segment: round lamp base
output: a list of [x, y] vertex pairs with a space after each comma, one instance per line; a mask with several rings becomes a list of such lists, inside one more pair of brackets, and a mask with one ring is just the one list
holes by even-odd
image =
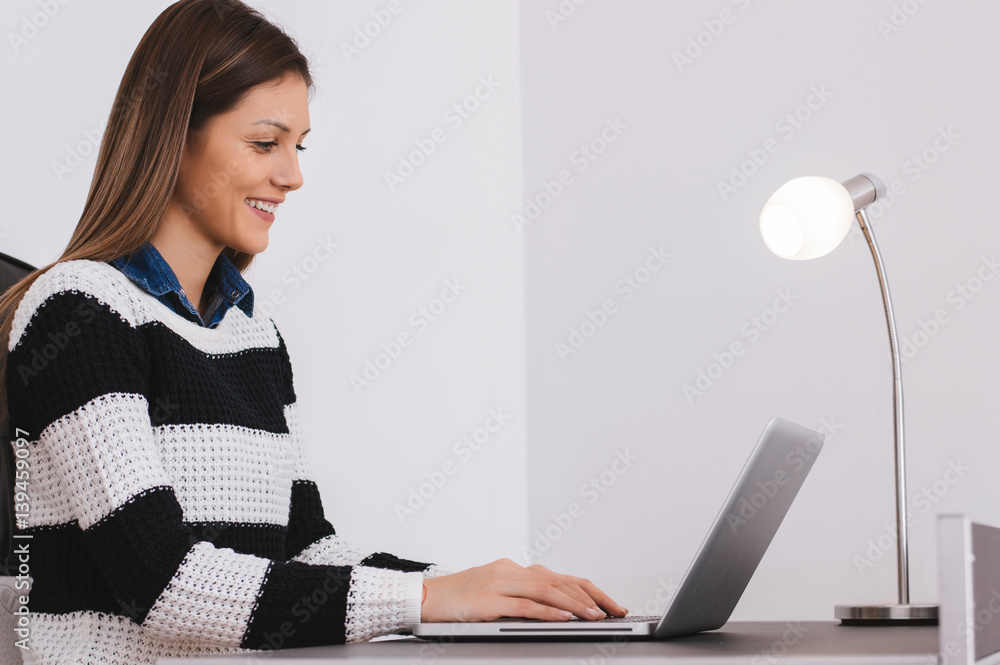
[[835, 618], [840, 620], [842, 625], [853, 626], [895, 626], [938, 625], [938, 606], [934, 604], [884, 604], [859, 606], [851, 605], [835, 605]]

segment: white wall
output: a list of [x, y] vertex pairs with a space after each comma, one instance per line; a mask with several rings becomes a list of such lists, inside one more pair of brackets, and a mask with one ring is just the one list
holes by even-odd
[[[1000, 289], [988, 280], [971, 301], [951, 293], [998, 250], [997, 205], [991, 187], [998, 170], [996, 6], [982, 2], [918, 3], [914, 0], [652, 2], [590, 0], [553, 28], [550, 14], [573, 0], [410, 3], [349, 63], [340, 46], [389, 2], [323, 3], [256, 2], [281, 18], [311, 57], [319, 86], [303, 168], [307, 186], [289, 198], [269, 248], [249, 274], [259, 299], [280, 288], [287, 299], [273, 313], [290, 345], [315, 467], [331, 519], [351, 540], [459, 568], [508, 554], [528, 563], [526, 547], [575, 501], [583, 513], [533, 561], [592, 578], [635, 611], [680, 577], [767, 418], [776, 414], [818, 428], [831, 421], [837, 429], [741, 603], [736, 618], [829, 619], [835, 603], [894, 601], [892, 549], [860, 575], [855, 563], [893, 520], [890, 372], [881, 303], [868, 249], [857, 237], [820, 261], [782, 262], [767, 251], [757, 234], [757, 213], [775, 187], [801, 173], [846, 178], [866, 170], [906, 190], [873, 219], [889, 273], [901, 335], [908, 341], [941, 308], [949, 318], [904, 367], [911, 497], [927, 489], [938, 501], [912, 500], [912, 587], [915, 600], [934, 600], [933, 514], [961, 510], [985, 522], [1000, 523], [992, 489], [1000, 356], [995, 349]], [[124, 66], [145, 28], [168, 3], [106, 2], [100, 10], [70, 2], [17, 53], [7, 44], [0, 57], [17, 102], [3, 105], [8, 157], [0, 167], [9, 194], [0, 249], [38, 264], [55, 258], [78, 218], [92, 173], [94, 154], [60, 182], [51, 168], [105, 119]], [[348, 379], [391, 338], [412, 328], [408, 317], [456, 277], [469, 288], [373, 384], [357, 395]], [[392, 506], [453, 455], [452, 443], [482, 424], [492, 406], [513, 416], [414, 516], [401, 525]], [[449, 138], [406, 182], [390, 192], [383, 173], [439, 126]], [[564, 363], [555, 347], [608, 298], [618, 306], [604, 327]], [[735, 341], [746, 349], [708, 390], [689, 402], [681, 390]], [[460, 127], [452, 128], [442, 114], [474, 91], [482, 75], [502, 83]], [[629, 300], [615, 285], [660, 247], [671, 256]], [[716, 186], [769, 140], [773, 154], [724, 201]], [[579, 487], [611, 467], [617, 451], [638, 459], [592, 504]], [[679, 69], [673, 58], [728, 8], [731, 21], [692, 62]], [[621, 135], [584, 171], [574, 153], [617, 118]], [[798, 298], [757, 340], [742, 331], [771, 307], [780, 290]], [[302, 267], [327, 235], [341, 247], [297, 286], [287, 272]], [[519, 234], [511, 217], [546, 188], [559, 196]], [[19, 31], [40, 5], [16, 0], [1, 9], [6, 32]], [[904, 7], [917, 10], [897, 31], [883, 35], [878, 26]], [[945, 471], [959, 461], [971, 469], [948, 485]], [[928, 171], [913, 170], [912, 155], [937, 157]], [[781, 118], [796, 111], [809, 118], [791, 132]], [[950, 128], [954, 140], [936, 152], [936, 136]]]
[[[758, 211], [777, 186], [797, 175], [826, 175], [842, 180], [866, 170], [905, 188], [890, 208], [872, 215], [888, 272], [901, 338], [925, 344], [904, 366], [911, 506], [911, 587], [914, 601], [935, 600], [934, 513], [960, 510], [986, 522], [1000, 523], [994, 480], [998, 466], [998, 311], [1000, 280], [987, 281], [971, 300], [949, 292], [977, 276], [982, 260], [998, 253], [998, 202], [993, 190], [998, 170], [996, 4], [980, 2], [919, 3], [897, 0], [661, 2], [636, 0], [583, 3], [564, 21], [545, 12], [569, 4], [522, 2], [525, 195], [533, 199], [562, 168], [575, 180], [525, 232], [527, 275], [530, 530], [544, 530], [576, 500], [582, 513], [538, 559], [547, 566], [588, 572], [634, 608], [654, 599], [655, 580], [679, 579], [767, 419], [776, 414], [818, 429], [825, 420], [837, 428], [746, 593], [735, 618], [831, 619], [833, 604], [896, 601], [894, 546], [870, 566], [855, 564], [893, 521], [891, 376], [882, 306], [870, 252], [859, 236], [822, 260], [798, 263], [779, 260], [765, 248], [757, 230]], [[614, 290], [617, 280], [641, 266], [648, 248], [662, 245], [672, 258], [629, 300]], [[606, 298], [615, 300], [618, 310], [575, 354], [560, 356], [558, 347]], [[594, 137], [609, 116], [628, 126], [583, 173], [572, 162], [573, 151]], [[628, 450], [638, 460], [592, 503], [579, 487], [611, 466], [615, 450]], [[736, 341], [744, 350], [701, 396], [682, 392]], [[750, 176], [724, 198], [716, 185], [752, 155]], [[915, 336], [940, 308], [949, 319], [932, 337]], [[780, 290], [796, 298], [784, 314], [767, 313]], [[687, 63], [674, 61], [691, 39], [706, 44]], [[924, 172], [911, 159], [926, 150], [934, 163]], [[754, 316], [773, 324], [753, 335]], [[799, 128], [783, 119], [801, 113]], [[947, 473], [959, 461], [968, 471]]]

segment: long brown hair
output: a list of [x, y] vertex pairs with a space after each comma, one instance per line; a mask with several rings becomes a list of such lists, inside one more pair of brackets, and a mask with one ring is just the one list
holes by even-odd
[[[167, 209], [177, 178], [183, 149], [189, 133], [198, 133], [212, 117], [232, 109], [252, 87], [292, 74], [301, 77], [309, 90], [313, 88], [308, 62], [292, 39], [258, 12], [238, 0], [179, 0], [162, 12], [143, 35], [123, 75], [100, 147], [86, 204], [67, 247], [57, 261], [31, 273], [0, 296], [0, 342], [6, 351], [16, 308], [33, 282], [58, 262], [81, 259], [108, 261], [131, 254], [153, 237]], [[0, 369], [0, 421], [7, 419], [7, 370], [5, 357]], [[226, 248], [224, 252], [241, 272], [250, 266], [253, 255]]]

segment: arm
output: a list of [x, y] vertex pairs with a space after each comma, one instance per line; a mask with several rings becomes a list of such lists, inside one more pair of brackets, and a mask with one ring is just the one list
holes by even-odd
[[449, 573], [436, 565], [403, 559], [384, 552], [364, 552], [356, 548], [337, 534], [332, 526], [325, 518], [321, 500], [315, 481], [307, 477], [309, 473], [302, 469], [293, 482], [287, 546], [288, 559], [313, 564], [344, 565], [356, 565], [402, 571], [420, 571], [425, 579]]

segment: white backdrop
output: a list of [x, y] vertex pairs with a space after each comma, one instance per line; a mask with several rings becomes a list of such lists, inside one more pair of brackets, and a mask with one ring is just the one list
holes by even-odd
[[[302, 190], [290, 196], [249, 279], [289, 342], [315, 469], [332, 522], [357, 543], [458, 568], [505, 556], [591, 577], [633, 610], [655, 611], [684, 570], [767, 418], [777, 414], [833, 435], [735, 614], [742, 619], [830, 619], [834, 603], [895, 601], [894, 545], [885, 528], [893, 520], [891, 379], [882, 308], [870, 254], [858, 234], [829, 256], [806, 263], [781, 261], [765, 249], [757, 230], [757, 214], [771, 192], [793, 176], [812, 174], [844, 179], [869, 170], [896, 191], [872, 216], [888, 272], [905, 351], [913, 599], [935, 600], [934, 514], [958, 511], [1000, 525], [995, 493], [998, 370], [997, 201], [990, 187], [1000, 171], [996, 73], [1000, 53], [992, 33], [1000, 8], [989, 2], [721, 0], [690, 2], [582, 0], [343, 2], [254, 2], [288, 29], [311, 59], [317, 82]], [[126, 63], [143, 32], [167, 3], [13, 1], [0, 9], [6, 40], [0, 61], [13, 93], [1, 111], [8, 133], [2, 171], [8, 194], [0, 250], [38, 264], [53, 260], [68, 239], [87, 193], [102, 125]], [[413, 341], [394, 359], [377, 356], [403, 332]], [[368, 386], [353, 381], [368, 361], [385, 366]]]
[[[768, 252], [757, 231], [758, 212], [775, 188], [796, 175], [826, 175], [842, 180], [867, 170], [897, 188], [891, 207], [871, 211], [892, 291], [902, 344], [910, 356], [903, 368], [908, 433], [912, 598], [935, 600], [934, 514], [961, 510], [987, 522], [1000, 523], [993, 478], [998, 467], [997, 302], [998, 205], [991, 186], [998, 174], [997, 94], [992, 75], [1000, 54], [991, 28], [1000, 14], [995, 3], [890, 1], [772, 2], [718, 0], [713, 2], [589, 2], [566, 14], [547, 15], [543, 3], [522, 2], [525, 194], [533, 199], [560, 169], [569, 169], [577, 180], [526, 230], [529, 530], [544, 529], [575, 499], [586, 510], [539, 560], [554, 567], [608, 572], [608, 584], [634, 605], [650, 597], [651, 580], [679, 579], [765, 422], [775, 414], [833, 434], [737, 611], [736, 618], [831, 618], [833, 604], [896, 601], [893, 526], [891, 375], [883, 312], [871, 255], [859, 232], [830, 256], [811, 262], [785, 262]], [[574, 151], [598, 135], [607, 117], [628, 126], [583, 173], [572, 163]], [[638, 459], [597, 497], [583, 495], [579, 486], [610, 468], [616, 449]], [[617, 310], [570, 354], [560, 348], [608, 298]], [[671, 256], [660, 271], [641, 271], [649, 247], [663, 247]], [[631, 296], [617, 281], [632, 273], [649, 281]], [[623, 555], [631, 561], [624, 569], [612, 563]]]

